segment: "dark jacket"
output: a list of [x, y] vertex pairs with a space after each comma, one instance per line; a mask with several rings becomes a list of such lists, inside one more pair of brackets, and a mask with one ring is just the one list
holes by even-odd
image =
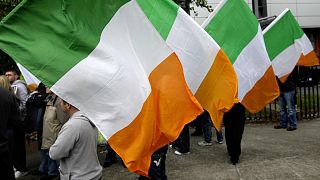
[[8, 128], [14, 129], [15, 127], [19, 125], [20, 121], [20, 115], [17, 102], [15, 97], [12, 93], [7, 90], [0, 88], [0, 154], [8, 151], [8, 138], [6, 132]]
[[47, 103], [45, 100], [47, 96], [48, 95], [44, 92], [40, 92], [36, 91], [32, 93], [31, 93], [28, 98], [26, 104], [26, 117], [24, 123], [25, 131], [28, 133], [32, 133], [33, 131], [41, 129], [42, 131], [42, 121], [46, 106], [46, 102]]
[[296, 86], [295, 83], [294, 79], [292, 74], [290, 74], [286, 81], [283, 84], [277, 77], [277, 81], [280, 89], [280, 92], [287, 92], [294, 91]]

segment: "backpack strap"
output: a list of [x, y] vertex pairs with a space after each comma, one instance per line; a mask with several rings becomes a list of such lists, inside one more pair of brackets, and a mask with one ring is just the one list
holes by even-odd
[[58, 97], [56, 94], [55, 97], [53, 101], [53, 106], [54, 106], [56, 101]]
[[96, 127], [92, 121], [87, 118], [86, 116], [82, 115], [81, 116], [86, 118], [87, 119], [88, 119], [88, 121], [93, 128], [95, 128]]

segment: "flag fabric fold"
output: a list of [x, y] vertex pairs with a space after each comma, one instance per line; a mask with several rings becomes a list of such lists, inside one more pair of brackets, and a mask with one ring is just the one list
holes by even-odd
[[210, 15], [202, 25], [205, 30], [221, 47], [232, 63], [238, 79], [238, 97], [241, 103], [252, 113], [258, 112], [267, 104], [279, 96], [279, 90], [273, 70], [266, 49], [260, 26], [256, 18], [244, 0], [223, 0]]
[[154, 151], [177, 138], [184, 125], [194, 119], [203, 111], [201, 106], [192, 94], [185, 81], [182, 66], [178, 57], [169, 47], [142, 11], [136, 1], [120, 0], [107, 2], [100, 0], [94, 2], [83, 0], [44, 0], [40, 1], [24, 1], [17, 9], [1, 22], [0, 29], [0, 48], [53, 90], [56, 94], [82, 111], [92, 120], [114, 149], [121, 157], [129, 170], [147, 176], [151, 157]]
[[292, 71], [296, 65], [308, 66], [319, 65], [319, 60], [313, 50], [312, 44], [301, 28], [293, 15], [289, 9], [285, 9], [263, 32], [265, 42], [268, 53], [271, 60], [273, 68], [276, 74], [283, 83]]
[[17, 66], [19, 69], [24, 78], [24, 79], [28, 85], [33, 84], [38, 85], [40, 82], [40, 80], [31, 73], [24, 67], [21, 64], [17, 63]]
[[208, 110], [212, 118], [214, 125], [217, 129], [220, 129], [223, 113], [231, 109], [237, 96], [237, 77], [230, 61], [216, 42], [182, 9], [170, 0], [137, 0], [137, 2], [150, 21], [173, 51], [177, 54], [182, 64], [186, 81], [190, 89], [204, 109]]

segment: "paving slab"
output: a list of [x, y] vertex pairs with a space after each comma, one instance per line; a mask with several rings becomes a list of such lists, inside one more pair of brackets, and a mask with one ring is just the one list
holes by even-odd
[[[320, 118], [316, 119], [298, 121], [298, 129], [290, 132], [283, 129], [274, 129], [272, 123], [264, 124], [246, 124], [242, 144], [242, 152], [239, 162], [236, 166], [230, 164], [226, 149], [226, 143], [218, 144], [214, 143], [212, 146], [202, 147], [198, 146], [197, 142], [203, 140], [203, 136], [191, 137], [191, 152], [189, 155], [179, 156], [175, 155], [173, 149], [169, 149], [166, 162], [167, 174], [169, 180], [208, 180], [217, 179], [236, 180], [277, 179], [281, 180], [286, 179], [300, 179], [307, 180], [320, 179]], [[136, 174], [130, 172], [119, 162], [103, 170], [103, 179], [110, 180], [133, 180], [137, 178]], [[35, 150], [28, 150], [28, 165], [29, 169], [33, 169], [37, 167], [39, 163], [39, 158], [36, 154]], [[19, 179], [24, 180], [38, 179], [36, 176], [27, 175], [27, 176]], [[100, 160], [103, 161], [103, 156], [100, 154]], [[193, 132], [193, 128], [189, 131]]]

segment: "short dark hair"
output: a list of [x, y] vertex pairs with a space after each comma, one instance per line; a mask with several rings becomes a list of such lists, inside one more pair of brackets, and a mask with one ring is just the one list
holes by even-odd
[[5, 71], [8, 72], [12, 72], [17, 75], [20, 76], [21, 73], [19, 73], [21, 72], [15, 69], [9, 69]]

